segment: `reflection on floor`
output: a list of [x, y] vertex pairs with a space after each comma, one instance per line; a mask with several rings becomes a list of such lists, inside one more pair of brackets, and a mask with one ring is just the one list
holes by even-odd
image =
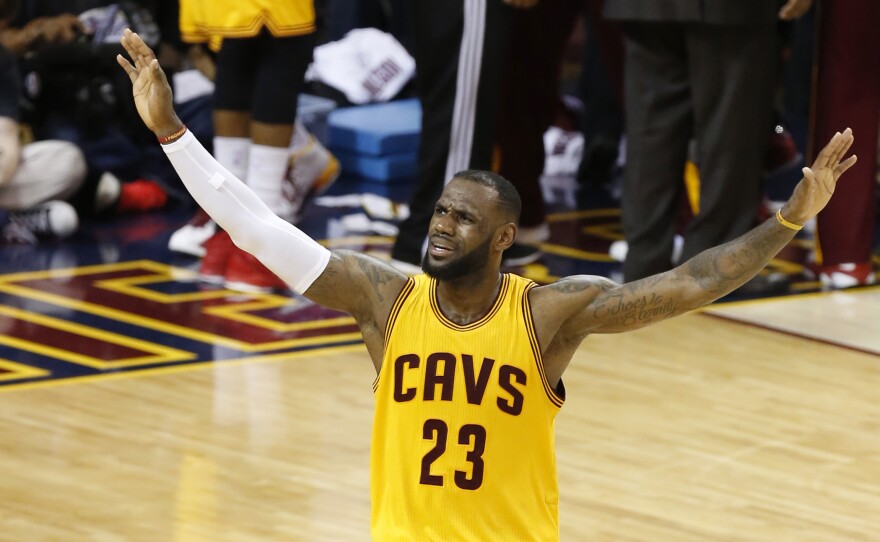
[[[0, 385], [34, 387], [56, 379], [91, 378], [123, 371], [140, 371], [188, 363], [203, 363], [358, 343], [361, 339], [351, 317], [316, 306], [300, 296], [241, 294], [199, 282], [196, 277], [197, 260], [169, 253], [166, 245], [170, 234], [190, 217], [192, 210], [182, 204], [165, 212], [84, 224], [80, 232], [70, 239], [33, 246], [10, 245], [0, 247]], [[553, 211], [549, 218], [552, 238], [542, 246], [544, 257], [540, 262], [512, 270], [544, 284], [561, 276], [584, 273], [620, 278], [620, 265], [608, 256], [609, 244], [621, 238], [618, 208], [605, 191], [588, 188], [581, 190], [571, 180], [545, 184], [545, 194]], [[329, 246], [351, 248], [387, 258], [392, 239], [387, 224], [342, 218], [363, 211], [359, 208], [310, 205], [299, 227]], [[789, 294], [819, 289], [806, 264], [813, 245], [809, 239], [797, 239], [764, 271], [789, 277]], [[374, 187], [340, 181], [333, 188], [331, 196], [370, 190], [397, 201], [406, 201], [406, 187]]]

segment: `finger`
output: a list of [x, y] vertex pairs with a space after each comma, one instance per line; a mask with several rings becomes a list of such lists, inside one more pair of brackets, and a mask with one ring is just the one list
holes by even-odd
[[133, 84], [137, 79], [138, 73], [132, 64], [119, 53], [116, 58], [117, 62], [125, 71], [129, 77]]
[[[133, 61], [134, 65], [137, 70], [143, 69], [149, 65], [149, 56], [152, 52], [137, 34], [126, 28], [123, 32], [123, 36], [121, 42], [126, 51]], [[145, 49], [148, 54], [145, 54]]]
[[150, 75], [154, 82], [163, 84], [167, 83], [166, 77], [157, 59], [153, 59], [150, 64]]
[[131, 31], [130, 40], [136, 53], [145, 60], [144, 66], [146, 66], [156, 57], [150, 48], [137, 33]]
[[843, 133], [840, 147], [834, 157], [832, 165], [836, 166], [844, 157], [851, 147], [854, 141], [854, 137], [850, 128], [847, 128]]
[[826, 167], [833, 167], [837, 164], [831, 162], [831, 161], [836, 153], [837, 146], [839, 143], [841, 136], [840, 132], [837, 132], [820, 152], [815, 161], [814, 166], [819, 168]]
[[136, 53], [130, 40], [130, 36], [132, 33], [129, 29], [125, 29], [122, 37], [120, 40], [120, 42], [123, 47], [128, 55], [132, 60], [136, 60]]
[[851, 167], [857, 162], [857, 156], [852, 154], [848, 159], [841, 163], [835, 168], [834, 173], [835, 182]]
[[804, 177], [808, 182], [813, 183], [815, 182], [815, 175], [812, 169], [808, 167], [805, 167], [801, 169]]
[[790, 0], [779, 10], [779, 18], [785, 20], [790, 20], [793, 16], [793, 6], [794, 0]]

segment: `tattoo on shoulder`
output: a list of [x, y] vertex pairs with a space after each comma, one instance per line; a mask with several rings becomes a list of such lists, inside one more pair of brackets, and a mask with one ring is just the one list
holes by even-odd
[[379, 301], [384, 301], [382, 290], [384, 286], [399, 276], [394, 272], [365, 258], [355, 256], [359, 266], [365, 274], [372, 285]]
[[614, 283], [609, 281], [599, 280], [594, 281], [592, 280], [580, 279], [572, 277], [568, 277], [560, 280], [548, 286], [558, 292], [566, 294], [581, 292], [589, 289], [596, 288], [606, 291], [610, 288], [614, 287]]

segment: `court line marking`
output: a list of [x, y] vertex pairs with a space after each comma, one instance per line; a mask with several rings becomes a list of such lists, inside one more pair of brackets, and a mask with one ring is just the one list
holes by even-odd
[[837, 342], [827, 339], [790, 330], [775, 327], [759, 322], [744, 320], [721, 314], [700, 311], [700, 314], [733, 323], [741, 325], [778, 333], [800, 339], [806, 340], [812, 342], [869, 355], [876, 357], [880, 357], [880, 352], [863, 348], [853, 345]]
[[366, 351], [364, 343], [360, 342], [354, 344], [329, 346], [297, 351], [246, 357], [227, 360], [212, 360], [167, 366], [129, 370], [128, 371], [60, 378], [0, 386], [0, 395], [13, 392], [80, 384], [132, 378], [142, 378], [210, 369], [228, 366], [238, 366], [253, 363], [272, 363], [316, 355], [323, 355], [359, 351]]
[[0, 382], [20, 379], [40, 377], [51, 375], [50, 371], [41, 368], [12, 361], [4, 358], [0, 358], [0, 368], [11, 372], [4, 374], [0, 374]]
[[[360, 338], [360, 332], [350, 332], [280, 340], [254, 344], [224, 336], [194, 329], [162, 320], [136, 314], [110, 307], [46, 292], [13, 282], [63, 278], [127, 270], [140, 270], [168, 276], [170, 281], [180, 270], [171, 266], [148, 260], [78, 267], [65, 269], [17, 273], [0, 276], [0, 292], [35, 300], [106, 318], [204, 343], [223, 346], [250, 353], [323, 344], [343, 343]], [[349, 317], [338, 317], [331, 319], [313, 321], [309, 323], [274, 323], [283, 330], [307, 330], [319, 327], [337, 327], [341, 325], [354, 325], [354, 320]], [[265, 326], [270, 321], [255, 315], [246, 316], [236, 313], [235, 304], [231, 304], [228, 309], [217, 308], [217, 316], [242, 321], [258, 319]], [[252, 303], [261, 304], [259, 296], [242, 294], [253, 299]], [[289, 303], [293, 298], [274, 296]], [[268, 307], [273, 304], [271, 300], [263, 300], [269, 303]], [[240, 295], [230, 291], [230, 295]]]
[[18, 320], [28, 322], [97, 341], [120, 346], [146, 354], [135, 357], [105, 360], [64, 348], [60, 345], [41, 344], [31, 340], [0, 334], [0, 343], [23, 351], [36, 353], [47, 357], [97, 369], [104, 369], [161, 363], [179, 362], [197, 358], [195, 353], [166, 346], [153, 342], [61, 319], [43, 314], [8, 306], [0, 306], [0, 314]]
[[756, 304], [762, 304], [780, 301], [794, 300], [798, 300], [810, 297], [815, 297], [830, 296], [843, 293], [855, 295], [870, 293], [880, 288], [880, 284], [865, 286], [843, 290], [806, 292], [796, 294], [753, 299], [722, 302], [721, 303], [708, 305], [700, 308], [699, 311], [707, 311], [715, 309], [722, 309], [728, 307], [735, 307]]

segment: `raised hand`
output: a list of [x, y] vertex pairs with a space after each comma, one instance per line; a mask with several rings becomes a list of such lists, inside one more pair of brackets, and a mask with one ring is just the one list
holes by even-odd
[[802, 170], [804, 177], [796, 187], [792, 196], [781, 211], [784, 218], [791, 222], [802, 224], [817, 215], [828, 203], [842, 174], [856, 163], [857, 157], [853, 155], [843, 161], [854, 140], [851, 128], [847, 128], [844, 132], [835, 134], [826, 146], [819, 153], [811, 167], [804, 167]]
[[161, 138], [180, 131], [183, 126], [173, 109], [173, 97], [169, 83], [154, 53], [136, 33], [126, 28], [121, 39], [121, 43], [134, 64], [121, 55], [117, 55], [117, 61], [126, 72], [132, 83], [133, 94], [137, 111], [148, 128]]

